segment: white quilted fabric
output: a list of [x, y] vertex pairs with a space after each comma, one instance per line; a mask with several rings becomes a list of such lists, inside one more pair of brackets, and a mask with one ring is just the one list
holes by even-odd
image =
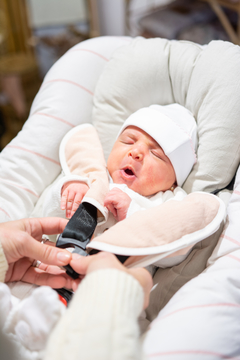
[[0, 222], [18, 219], [29, 216], [43, 191], [57, 177], [61, 170], [58, 155], [60, 142], [65, 134], [75, 126], [87, 122], [91, 122], [91, 116], [94, 90], [99, 77], [115, 49], [129, 42], [129, 38], [103, 37], [82, 42], [71, 49], [58, 61], [54, 65], [47, 74], [39, 91], [33, 103], [29, 117], [22, 130], [0, 154]]

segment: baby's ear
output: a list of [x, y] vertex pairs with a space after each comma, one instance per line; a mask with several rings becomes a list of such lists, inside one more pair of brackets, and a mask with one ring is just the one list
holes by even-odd
[[171, 187], [170, 190], [173, 191], [174, 191], [177, 186], [177, 185], [176, 181]]

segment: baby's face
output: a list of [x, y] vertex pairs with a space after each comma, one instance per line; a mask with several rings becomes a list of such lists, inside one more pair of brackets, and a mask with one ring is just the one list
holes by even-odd
[[121, 133], [114, 145], [108, 159], [107, 165], [109, 173], [112, 178], [114, 183], [121, 184], [126, 184], [131, 189], [144, 196], [149, 196], [161, 191], [165, 191], [171, 188], [171, 187], [176, 181], [175, 171], [170, 161], [156, 141], [149, 135], [142, 130], [134, 126], [129, 126]]

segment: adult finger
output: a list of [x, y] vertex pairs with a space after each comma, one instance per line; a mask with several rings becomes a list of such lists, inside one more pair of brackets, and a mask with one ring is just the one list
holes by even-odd
[[44, 218], [27, 218], [19, 220], [14, 221], [10, 221], [5, 223], [0, 224], [0, 229], [3, 233], [7, 229], [11, 232], [14, 230], [18, 231], [22, 231], [27, 233], [39, 240], [41, 239], [43, 234], [48, 234], [48, 235], [61, 233], [64, 229], [67, 223], [66, 219], [54, 217], [46, 217]]
[[39, 266], [37, 267], [40, 269], [50, 274], [57, 275], [61, 275], [66, 273], [67, 272], [58, 266], [52, 265], [48, 265], [40, 262]]
[[82, 278], [76, 279], [72, 281], [72, 290], [75, 292], [77, 289], [82, 280], [85, 276], [82, 276]]
[[33, 237], [37, 239], [41, 239], [43, 234], [45, 234], [49, 235], [62, 233], [67, 224], [68, 220], [62, 218], [52, 217], [47, 217], [43, 218], [33, 218], [25, 219], [23, 220], [25, 224], [25, 231], [31, 235]]
[[18, 250], [20, 257], [28, 257], [39, 260], [45, 264], [61, 266], [67, 265], [71, 259], [71, 253], [66, 250], [60, 249], [55, 247], [42, 244], [34, 239], [28, 234], [24, 233], [18, 244], [19, 248]]
[[96, 270], [101, 269], [112, 268], [116, 268], [120, 270], [126, 271], [126, 269], [113, 254], [105, 252], [99, 252], [98, 254], [89, 256], [87, 257], [83, 257], [77, 254], [72, 254], [72, 259], [70, 262], [70, 264], [74, 270], [78, 273], [82, 275], [84, 275]]
[[134, 268], [132, 269], [128, 269], [128, 273], [134, 277], [140, 284], [142, 286], [144, 293], [144, 304], [143, 308], [146, 309], [149, 303], [149, 299], [151, 288], [152, 290], [153, 282], [152, 277], [148, 271], [146, 269], [142, 268]]
[[49, 286], [53, 288], [61, 288], [63, 287], [72, 288], [72, 281], [66, 274], [56, 275], [50, 274], [40, 269], [32, 267], [30, 267], [27, 271], [22, 278], [22, 281], [29, 283], [32, 283], [40, 286], [43, 285]]

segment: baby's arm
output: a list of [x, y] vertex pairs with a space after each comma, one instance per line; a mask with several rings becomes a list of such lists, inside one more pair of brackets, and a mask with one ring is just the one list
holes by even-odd
[[61, 208], [62, 210], [66, 210], [66, 218], [71, 218], [79, 206], [82, 200], [89, 188], [87, 184], [85, 183], [72, 181], [64, 184], [62, 188], [61, 195]]
[[[85, 201], [97, 207], [105, 219], [107, 216], [107, 212], [103, 205], [105, 197], [108, 191], [109, 183], [105, 160], [101, 143], [95, 128], [89, 124], [82, 124], [67, 133], [60, 146], [60, 160], [63, 171], [66, 175], [79, 176], [80, 178], [78, 182], [87, 183], [89, 189], [85, 187], [80, 189], [80, 195], [76, 201], [78, 205], [82, 200], [84, 195], [86, 195]], [[71, 202], [75, 200], [72, 198], [67, 195]], [[66, 199], [64, 204], [67, 204]], [[61, 196], [62, 198], [63, 193], [62, 191]], [[74, 212], [77, 209], [73, 209]]]
[[118, 221], [120, 221], [126, 218], [127, 212], [129, 207], [132, 200], [131, 199], [128, 195], [118, 188], [113, 188], [106, 196], [104, 202], [104, 206], [113, 214], [114, 218]]
[[[107, 210], [103, 205], [105, 197], [108, 191], [109, 184], [105, 161], [101, 144], [96, 131], [92, 125], [88, 124], [83, 124], [74, 128], [66, 134], [61, 143], [59, 153], [60, 161], [62, 168], [62, 175], [49, 190], [46, 195], [43, 207], [43, 216], [59, 216], [64, 217], [64, 209], [69, 210], [70, 214], [66, 214], [69, 219], [78, 206], [82, 201], [84, 196], [87, 195], [85, 201], [97, 207], [100, 212], [105, 219], [107, 218]], [[77, 183], [82, 185], [80, 191], [73, 189], [74, 195], [68, 187], [70, 183]]]

